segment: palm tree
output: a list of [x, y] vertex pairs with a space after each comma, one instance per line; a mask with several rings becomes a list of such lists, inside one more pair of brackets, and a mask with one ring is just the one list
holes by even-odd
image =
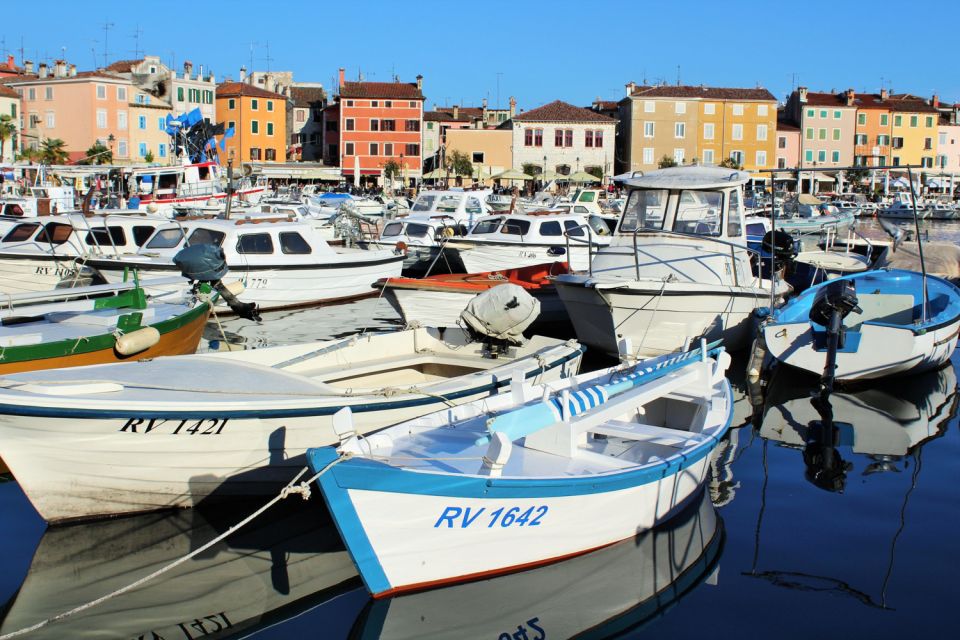
[[99, 165], [106, 164], [111, 164], [113, 160], [112, 151], [98, 140], [86, 151], [86, 157], [78, 162], [78, 164], [95, 164]]
[[52, 165], [59, 164], [65, 164], [69, 156], [65, 148], [65, 143], [62, 139], [54, 138], [47, 138], [41, 143], [40, 156], [43, 163]]
[[12, 117], [8, 114], [2, 114], [0, 117], [0, 161], [3, 158], [5, 149], [5, 144], [8, 139], [12, 139], [16, 132], [16, 127]]

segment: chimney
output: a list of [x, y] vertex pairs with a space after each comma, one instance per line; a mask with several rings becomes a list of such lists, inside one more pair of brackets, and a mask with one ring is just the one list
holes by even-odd
[[487, 108], [488, 104], [488, 102], [486, 98], [483, 98], [482, 101], [482, 108], [485, 110]]
[[48, 74], [48, 65], [44, 62], [40, 62], [38, 69], [38, 74], [40, 78], [47, 78]]
[[69, 77], [76, 77], [77, 73], [76, 65], [74, 64], [70, 64], [69, 67], [68, 73]]
[[806, 103], [808, 98], [808, 87], [798, 87], [798, 94], [800, 103]]
[[30, 74], [31, 76], [34, 72], [34, 66], [33, 62], [29, 60], [24, 60], [24, 70], [25, 74]]
[[246, 81], [247, 75], [247, 70], [245, 66], [241, 66], [240, 70], [239, 71], [239, 82], [243, 83], [244, 82]]
[[193, 71], [193, 63], [188, 60], [183, 63], [184, 74], [188, 77], [192, 75]]
[[931, 103], [933, 107], [938, 109], [940, 104], [938, 95], [935, 93], [932, 97]]
[[636, 85], [632, 80], [625, 85], [626, 92], [626, 96], [630, 97], [636, 89]]
[[342, 88], [344, 86], [345, 82], [345, 70], [343, 67], [339, 68], [339, 81], [338, 88]]
[[11, 54], [12, 55], [8, 55], [7, 63], [7, 67], [13, 69], [15, 66], [15, 57]]
[[416, 84], [418, 91], [422, 91], [422, 86], [423, 76], [419, 74], [416, 77]]
[[511, 95], [509, 102], [510, 111], [509, 109], [510, 118], [514, 118], [516, 111], [516, 102], [515, 98]]
[[459, 106], [454, 104], [452, 114], [453, 114], [453, 118], [455, 121], [458, 117], [459, 113]]
[[850, 88], [845, 92], [846, 104], [848, 106], [853, 106], [855, 101], [855, 93], [854, 89]]
[[66, 77], [67, 73], [67, 66], [65, 60], [56, 60], [54, 69], [56, 69], [54, 73], [55, 77], [60, 78]]
[[882, 88], [880, 92], [880, 99], [881, 101], [885, 101], [889, 99], [889, 90], [885, 88]]

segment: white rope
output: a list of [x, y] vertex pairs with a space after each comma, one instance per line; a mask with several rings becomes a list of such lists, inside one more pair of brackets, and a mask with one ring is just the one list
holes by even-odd
[[0, 640], [6, 640], [27, 634], [96, 606], [132, 590], [186, 562], [220, 542], [253, 520], [281, 500], [293, 494], [301, 495], [305, 501], [310, 498], [310, 485], [337, 464], [352, 457], [351, 453], [343, 453], [308, 480], [297, 484], [298, 480], [307, 472], [308, 468], [304, 467], [280, 492], [277, 496], [222, 534], [195, 550], [134, 582], [96, 599], [25, 628], [0, 636]]

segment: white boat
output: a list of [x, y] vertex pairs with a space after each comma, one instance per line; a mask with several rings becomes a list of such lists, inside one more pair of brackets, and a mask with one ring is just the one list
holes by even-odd
[[[718, 168], [693, 166], [654, 171], [626, 182], [631, 192], [611, 244], [597, 251], [587, 273], [556, 276], [555, 284], [581, 342], [615, 356], [642, 357], [680, 350], [698, 337], [721, 338], [730, 350], [747, 346], [752, 335], [751, 317], [755, 308], [771, 304], [770, 282], [753, 273], [744, 232], [742, 189], [750, 174]], [[778, 289], [777, 298], [788, 289]]]
[[[436, 413], [390, 427], [366, 438], [346, 437], [338, 447], [311, 448], [306, 456], [318, 479], [325, 500], [370, 593], [378, 597], [519, 570], [580, 554], [638, 535], [677, 513], [702, 487], [708, 474], [710, 455], [728, 429], [732, 415], [732, 392], [724, 374], [730, 358], [726, 353], [701, 350], [643, 363], [635, 369], [605, 370], [541, 386], [514, 382], [509, 393]], [[340, 419], [349, 424], [348, 411]]]
[[567, 262], [574, 271], [588, 268], [592, 254], [610, 242], [610, 228], [602, 218], [566, 212], [561, 210], [493, 215], [480, 218], [467, 235], [448, 242], [444, 251], [462, 264], [466, 273], [488, 272], [552, 262]]
[[382, 278], [399, 276], [404, 256], [393, 251], [370, 251], [330, 246], [311, 223], [283, 219], [243, 218], [235, 220], [192, 220], [162, 224], [138, 252], [113, 257], [91, 258], [85, 262], [108, 282], [122, 281], [125, 271], [136, 269], [145, 277], [179, 274], [179, 269], [172, 257], [187, 244], [214, 244], [222, 249], [231, 274], [243, 282], [245, 289], [238, 297], [242, 302], [255, 303], [262, 309], [276, 309], [323, 303], [371, 295], [371, 284]]
[[334, 341], [88, 367], [12, 374], [0, 390], [0, 454], [39, 513], [49, 522], [107, 516], [166, 508], [192, 506], [209, 495], [261, 495], [273, 493], [302, 467], [306, 447], [339, 441], [332, 414], [349, 405], [356, 414], [354, 427], [360, 434], [445, 407], [494, 395], [516, 375], [538, 381], [553, 381], [577, 371], [582, 349], [577, 343], [534, 337], [523, 345], [499, 348], [497, 343], [474, 342], [463, 329], [420, 329], [358, 336]]
[[[914, 206], [908, 197], [907, 199], [898, 199], [889, 205], [877, 211], [877, 215], [884, 218], [903, 219], [914, 220]], [[918, 203], [916, 207], [916, 214], [919, 219], [926, 219], [930, 217], [930, 213], [923, 205]]]
[[[900, 270], [878, 270], [841, 277], [810, 288], [773, 313], [763, 327], [766, 348], [771, 357], [785, 364], [818, 375], [831, 373], [833, 378], [840, 381], [871, 379], [897, 374], [916, 373], [936, 368], [946, 363], [954, 352], [960, 327], [960, 289], [946, 280], [932, 276], [923, 277], [920, 273]], [[835, 333], [838, 338], [834, 370], [827, 372], [831, 337]], [[829, 327], [835, 313], [839, 315], [836, 331]]]
[[[128, 199], [137, 198], [134, 202], [140, 210], [160, 214], [170, 214], [176, 207], [202, 205], [211, 200], [224, 203], [227, 198], [226, 179], [219, 164], [212, 161], [178, 165], [125, 168], [122, 177]], [[237, 185], [234, 197], [239, 203], [256, 204], [266, 191], [265, 184]]]
[[87, 259], [94, 256], [118, 255], [137, 251], [158, 227], [169, 221], [156, 216], [118, 214], [86, 216], [76, 213], [68, 215], [48, 216], [23, 219], [7, 231], [0, 240], [0, 293], [9, 294], [45, 291], [61, 286], [75, 286], [84, 282], [83, 268]]
[[43, 183], [22, 188], [20, 194], [6, 193], [0, 196], [0, 216], [25, 217], [42, 216], [68, 213], [76, 210], [76, 192], [72, 186], [47, 184]]
[[960, 210], [953, 203], [938, 201], [927, 203], [923, 217], [927, 219], [948, 220], [952, 220], [960, 218]]

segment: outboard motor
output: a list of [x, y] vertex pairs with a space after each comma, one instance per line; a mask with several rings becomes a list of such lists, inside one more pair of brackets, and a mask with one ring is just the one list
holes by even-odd
[[496, 355], [502, 343], [521, 344], [524, 339], [522, 334], [539, 316], [540, 302], [519, 285], [508, 283], [495, 286], [479, 294], [470, 300], [460, 317], [468, 331], [489, 343], [491, 355]]
[[766, 233], [761, 240], [761, 251], [773, 256], [773, 265], [769, 258], [760, 257], [760, 268], [757, 273], [766, 273], [765, 268], [770, 269], [771, 275], [776, 267], [784, 269], [784, 273], [792, 273], [793, 264], [798, 252], [798, 241], [787, 232], [774, 230]]
[[827, 356], [820, 387], [821, 397], [832, 392], [835, 374], [837, 349], [842, 347], [844, 343], [845, 331], [842, 324], [844, 319], [853, 311], [861, 312], [858, 303], [855, 282], [851, 280], [834, 280], [820, 287], [811, 305], [809, 316], [810, 321], [825, 326], [827, 330]]
[[243, 318], [259, 322], [261, 318], [256, 303], [242, 303], [230, 288], [222, 282], [222, 278], [226, 275], [228, 271], [223, 250], [219, 247], [209, 244], [199, 244], [186, 247], [174, 256], [173, 261], [180, 269], [183, 276], [192, 282], [209, 284], [218, 292], [234, 313]]

